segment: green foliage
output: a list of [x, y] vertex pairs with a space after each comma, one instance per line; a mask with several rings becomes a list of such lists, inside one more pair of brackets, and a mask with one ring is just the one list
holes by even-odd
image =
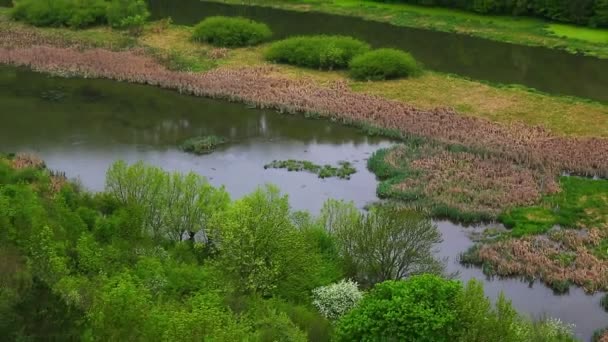
[[608, 312], [608, 294], [605, 294], [602, 298], [600, 302], [601, 307], [605, 310], [604, 311]]
[[385, 206], [373, 208], [365, 215], [360, 215], [352, 203], [329, 200], [323, 207], [321, 217], [321, 223], [337, 240], [340, 252], [346, 263], [349, 274], [363, 284], [368, 286], [382, 281], [400, 279], [414, 274], [431, 273], [443, 273], [443, 264], [435, 258], [433, 251], [435, 244], [441, 242], [441, 234], [430, 219], [412, 211]]
[[[319, 218], [291, 210], [286, 197], [273, 188], [261, 189], [238, 201], [230, 202], [223, 190], [211, 188], [195, 176], [172, 174], [141, 164], [115, 163], [108, 172], [108, 192], [92, 195], [68, 184], [58, 191], [46, 188], [49, 172], [41, 169], [28, 183], [16, 176], [22, 171], [13, 169], [0, 158], [0, 329], [0, 335], [9, 340], [160, 341], [192, 340], [235, 341], [330, 341], [333, 336], [332, 324], [313, 308], [312, 290], [344, 278], [343, 241], [339, 234], [355, 224], [370, 230], [371, 241], [381, 241], [377, 222], [388, 222], [402, 230], [405, 223], [378, 217], [378, 210], [363, 216], [354, 206], [335, 201], [328, 202]], [[485, 341], [517, 331], [528, 337], [512, 341], [569, 341], [552, 337], [568, 333], [563, 326], [553, 321], [531, 323], [520, 318], [505, 300], [492, 310], [480, 287], [470, 295], [459, 295], [460, 283], [426, 275], [401, 282], [380, 284], [367, 299], [375, 307], [359, 306], [344, 317], [353, 316], [345, 321], [338, 321], [338, 340], [351, 333], [367, 334], [362, 328], [387, 327], [386, 334], [409, 334], [415, 324], [417, 334], [445, 339], [464, 335], [462, 331], [450, 328], [454, 317], [463, 317], [471, 340]], [[186, 225], [204, 228], [204, 239], [180, 241]], [[361, 328], [358, 320], [375, 308], [381, 312], [395, 315], [366, 317]], [[184, 208], [205, 213], [193, 221]], [[474, 325], [479, 317], [487, 317], [498, 325], [488, 325], [487, 320]], [[389, 246], [404, 246], [391, 242], [397, 237], [388, 235]], [[150, 228], [157, 220], [162, 223], [156, 231]]]
[[[429, 6], [438, 6], [456, 8], [482, 14], [526, 15], [540, 17], [552, 20], [586, 25], [599, 26], [608, 26], [608, 21], [606, 21], [606, 13], [608, 10], [608, 5], [605, 0], [582, 0], [578, 1], [562, 0], [520, 0], [516, 1], [508, 0], [460, 0], [456, 1], [442, 0], [397, 0], [397, 2]], [[374, 0], [385, 2], [395, 2], [395, 0]]]
[[369, 45], [354, 38], [342, 36], [321, 36], [306, 36], [289, 38], [272, 44], [265, 53], [265, 58], [271, 62], [290, 64], [304, 67], [330, 70], [347, 68], [352, 59], [356, 56], [366, 52], [370, 49]]
[[206, 228], [206, 223], [212, 214], [225, 208], [229, 201], [229, 196], [223, 188], [217, 189], [210, 185], [205, 178], [193, 173], [185, 174], [176, 173], [170, 174], [158, 168], [149, 166], [139, 163], [129, 166], [123, 162], [115, 162], [108, 171], [106, 186], [107, 192], [113, 195], [119, 202], [128, 207], [137, 208], [142, 213], [143, 229], [157, 239], [169, 237], [175, 241], [181, 241], [185, 234], [190, 234], [189, 238], [193, 237], [195, 233]]
[[209, 43], [216, 46], [229, 47], [238, 47], [256, 45], [267, 40], [272, 36], [272, 32], [266, 24], [253, 21], [249, 19], [238, 17], [226, 17], [216, 16], [205, 19], [195, 26], [192, 38], [196, 41]]
[[279, 189], [269, 186], [264, 189], [259, 189], [253, 193], [233, 203], [228, 209], [213, 216], [212, 226], [217, 230], [215, 233], [221, 241], [218, 247], [221, 255], [219, 259], [223, 268], [233, 279], [240, 292], [265, 296], [281, 294], [288, 298], [300, 297], [315, 286], [311, 282], [314, 278], [315, 267], [319, 261], [301, 232], [297, 230], [292, 221], [290, 209], [287, 197], [280, 194]]
[[379, 284], [362, 300], [358, 306], [340, 320], [336, 327], [335, 336], [337, 341], [382, 341], [386, 340], [409, 341], [452, 341], [459, 323], [456, 310], [455, 299], [461, 291], [461, 284], [456, 281], [447, 281], [436, 276], [424, 275], [410, 278], [406, 281], [387, 281]]
[[497, 341], [513, 342], [560, 341], [575, 341], [572, 335], [572, 327], [554, 319], [546, 319], [534, 322], [518, 314], [507, 299], [501, 293], [494, 307], [485, 295], [481, 284], [474, 280], [468, 283], [464, 289], [460, 282], [429, 275], [413, 276], [405, 281], [389, 281], [376, 285], [357, 307], [338, 321], [335, 332], [335, 340], [340, 341], [385, 341], [389, 340], [410, 341], [451, 341], [474, 342]]
[[68, 26], [78, 28], [105, 23], [106, 19], [106, 4], [104, 0], [16, 0], [12, 12], [12, 17], [17, 20], [23, 21], [36, 26]]
[[271, 168], [280, 169], [286, 169], [291, 172], [307, 171], [318, 175], [321, 179], [336, 177], [342, 179], [349, 179], [352, 174], [356, 173], [356, 170], [350, 162], [344, 161], [338, 162], [338, 168], [328, 164], [321, 166], [308, 161], [291, 160], [275, 160], [269, 164], [263, 165], [265, 169]]
[[560, 182], [562, 192], [544, 197], [540, 206], [516, 208], [502, 214], [498, 219], [506, 226], [512, 229], [511, 234], [516, 237], [533, 234], [543, 234], [556, 225], [569, 228], [583, 227], [593, 227], [602, 225], [608, 218], [608, 180], [598, 180], [576, 177], [561, 177]]
[[349, 68], [351, 77], [357, 80], [387, 80], [413, 76], [420, 72], [420, 67], [414, 58], [408, 53], [399, 50], [386, 48], [388, 49], [380, 49], [368, 52], [355, 57], [351, 62]]
[[188, 139], [181, 144], [180, 148], [185, 152], [193, 153], [198, 155], [207, 154], [212, 152], [219, 146], [227, 143], [229, 141], [226, 138], [213, 135], [208, 136], [196, 137]]
[[107, 22], [114, 28], [122, 29], [139, 30], [144, 25], [150, 14], [147, 8], [147, 3], [143, 0], [112, 0], [108, 3], [106, 12]]

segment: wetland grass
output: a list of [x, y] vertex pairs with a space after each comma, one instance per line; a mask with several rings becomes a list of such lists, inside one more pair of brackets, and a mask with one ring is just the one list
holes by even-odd
[[333, 166], [328, 164], [320, 165], [308, 161], [300, 160], [291, 160], [276, 160], [264, 166], [265, 169], [286, 169], [290, 172], [297, 172], [306, 171], [318, 175], [319, 178], [331, 178], [350, 179], [352, 174], [356, 173], [356, 170], [350, 162], [344, 161], [338, 162], [338, 166]]

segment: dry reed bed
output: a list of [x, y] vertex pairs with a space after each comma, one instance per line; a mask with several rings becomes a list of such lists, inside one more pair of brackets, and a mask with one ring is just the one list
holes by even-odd
[[546, 236], [531, 236], [518, 239], [511, 239], [483, 245], [475, 253], [475, 257], [482, 263], [489, 263], [496, 274], [502, 276], [526, 276], [530, 278], [539, 278], [550, 286], [554, 287], [565, 282], [570, 282], [582, 287], [588, 292], [604, 291], [608, 290], [608, 260], [603, 260], [590, 253], [590, 248], [600, 245], [602, 238], [606, 238], [606, 232], [596, 229], [592, 229], [587, 231], [559, 230]]
[[585, 175], [608, 176], [608, 139], [555, 137], [539, 127], [530, 127], [518, 124], [509, 127], [493, 123], [483, 119], [462, 116], [449, 108], [438, 108], [431, 110], [420, 110], [403, 103], [351, 91], [345, 82], [337, 82], [329, 87], [322, 87], [309, 80], [294, 80], [272, 75], [273, 67], [265, 67], [238, 69], [216, 69], [203, 74], [184, 73], [169, 71], [142, 52], [115, 52], [99, 49], [80, 51], [74, 49], [43, 46], [19, 47], [15, 48], [3, 43], [6, 37], [0, 37], [0, 63], [28, 67], [38, 71], [49, 72], [60, 75], [102, 78], [146, 84], [177, 90], [183, 93], [241, 101], [264, 108], [271, 108], [289, 112], [307, 112], [351, 122], [370, 124], [387, 129], [395, 129], [404, 133], [501, 153], [517, 161], [535, 165], [545, 165], [550, 168], [556, 167], [564, 171]]
[[505, 210], [513, 207], [533, 205], [539, 201], [542, 195], [558, 192], [559, 186], [556, 181], [555, 173], [549, 171], [527, 168], [498, 157], [478, 155], [466, 152], [449, 152], [442, 147], [429, 145], [413, 146], [402, 145], [394, 148], [385, 156], [385, 161], [397, 170], [406, 167], [408, 176], [403, 180], [393, 185], [393, 191], [415, 193], [430, 199], [436, 205], [442, 205], [466, 213], [481, 213], [495, 217]]

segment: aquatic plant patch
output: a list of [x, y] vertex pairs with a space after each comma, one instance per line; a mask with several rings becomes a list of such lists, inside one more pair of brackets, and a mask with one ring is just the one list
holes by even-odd
[[203, 74], [195, 74], [170, 71], [141, 51], [119, 52], [96, 49], [84, 51], [46, 46], [25, 46], [6, 48], [5, 41], [10, 47], [12, 39], [3, 35], [0, 38], [0, 63], [26, 67], [63, 76], [97, 77], [159, 86], [198, 96], [205, 96], [243, 102], [258, 107], [278, 110], [290, 113], [313, 113], [345, 123], [374, 127], [399, 133], [403, 137], [424, 137], [444, 143], [461, 145], [476, 149], [481, 149], [531, 167], [543, 167], [548, 170], [559, 170], [587, 176], [608, 177], [608, 139], [588, 138], [558, 137], [539, 127], [530, 127], [522, 124], [502, 125], [479, 118], [463, 116], [451, 108], [438, 108], [422, 110], [401, 102], [370, 95], [353, 92], [346, 83], [341, 81], [322, 86], [309, 79], [291, 79], [273, 74], [273, 68], [268, 66], [252, 68], [218, 68]]
[[542, 172], [496, 156], [477, 154], [462, 148], [426, 143], [410, 143], [376, 152], [368, 161], [369, 168], [383, 181], [378, 187], [379, 197], [398, 199], [415, 206], [431, 207], [434, 215], [469, 222], [494, 219], [507, 208], [536, 203], [540, 200], [543, 193], [552, 193], [558, 190], [553, 172]]
[[538, 278], [558, 292], [566, 292], [571, 283], [582, 287], [588, 292], [604, 291], [608, 290], [608, 260], [596, 257], [591, 251], [606, 237], [606, 231], [594, 228], [587, 230], [577, 230], [557, 229], [546, 235], [527, 236], [522, 238], [513, 238], [476, 246], [463, 255], [460, 262], [481, 266], [486, 274], [510, 277], [515, 276], [530, 279]]
[[228, 143], [227, 139], [223, 137], [212, 135], [204, 136], [191, 138], [183, 142], [180, 147], [184, 152], [186, 152], [200, 155], [212, 153], [213, 151], [221, 145]]
[[338, 162], [338, 166], [333, 166], [328, 164], [320, 165], [308, 161], [300, 160], [293, 160], [276, 160], [264, 166], [265, 169], [273, 168], [274, 169], [286, 169], [291, 172], [295, 172], [306, 171], [312, 173], [317, 174], [319, 178], [332, 178], [334, 177], [342, 179], [350, 179], [351, 175], [356, 173], [356, 170], [350, 162], [344, 161]]
[[504, 213], [500, 217], [500, 221], [504, 223], [507, 227], [512, 228], [512, 235], [517, 236], [532, 234], [542, 234], [557, 225], [572, 228], [590, 228], [595, 227], [608, 230], [608, 180], [598, 180], [575, 177], [561, 177], [560, 182], [562, 190], [561, 192], [545, 196], [538, 206], [515, 208]]

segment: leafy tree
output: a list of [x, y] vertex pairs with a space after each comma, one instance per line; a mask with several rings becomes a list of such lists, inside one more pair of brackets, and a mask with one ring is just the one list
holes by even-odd
[[219, 260], [222, 266], [233, 278], [241, 292], [269, 296], [281, 292], [291, 296], [296, 296], [309, 287], [316, 262], [315, 255], [301, 232], [296, 229], [291, 219], [291, 214], [287, 196], [281, 195], [278, 189], [269, 185], [235, 202], [225, 211], [214, 216], [212, 226], [217, 229], [219, 252]]
[[193, 173], [186, 174], [176, 173], [170, 174], [157, 167], [149, 166], [139, 162], [129, 166], [124, 162], [120, 161], [113, 164], [107, 172], [106, 188], [121, 204], [141, 210], [145, 228], [155, 239], [169, 238], [175, 241], [181, 241], [186, 233], [192, 240], [196, 232], [206, 229], [206, 223], [213, 213], [224, 209], [229, 201], [229, 196], [223, 188], [217, 189], [210, 185], [205, 178]]
[[325, 226], [336, 236], [342, 253], [349, 264], [348, 270], [361, 282], [370, 285], [387, 280], [394, 280], [401, 279], [414, 274], [429, 273], [441, 273], [444, 265], [434, 257], [433, 246], [441, 241], [441, 235], [437, 228], [430, 219], [412, 211], [383, 207], [374, 208], [366, 215], [355, 214], [356, 209], [352, 204], [336, 202], [329, 202], [323, 210], [322, 218], [325, 222]]
[[128, 273], [124, 273], [108, 279], [100, 290], [88, 314], [88, 316], [91, 326], [90, 339], [97, 341], [133, 341], [144, 340], [147, 333], [146, 324], [150, 309], [152, 305], [149, 292], [142, 286]]
[[355, 308], [338, 321], [335, 332], [336, 341], [452, 341], [459, 323], [455, 299], [462, 289], [461, 284], [457, 281], [445, 280], [437, 276], [430, 275], [412, 276], [406, 281], [387, 281], [376, 285]]

